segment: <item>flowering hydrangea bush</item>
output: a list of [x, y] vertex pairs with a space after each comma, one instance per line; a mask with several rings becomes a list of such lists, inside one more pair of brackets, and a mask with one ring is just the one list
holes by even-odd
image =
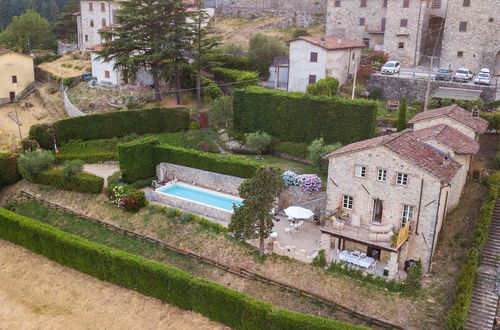
[[121, 185], [114, 187], [110, 193], [110, 200], [112, 204], [119, 208], [122, 208], [129, 211], [137, 212], [141, 208], [147, 205], [146, 197], [144, 192], [129, 186]]
[[304, 192], [312, 193], [321, 191], [322, 187], [322, 183], [321, 178], [314, 174], [303, 174], [305, 175], [300, 175], [298, 178], [299, 186], [302, 188]]
[[286, 187], [287, 186], [298, 185], [299, 182], [298, 181], [299, 176], [295, 173], [291, 171], [286, 171], [282, 173], [281, 177]]

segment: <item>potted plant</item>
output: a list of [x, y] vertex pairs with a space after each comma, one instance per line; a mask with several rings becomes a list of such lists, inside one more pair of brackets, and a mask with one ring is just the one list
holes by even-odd
[[394, 233], [391, 237], [391, 247], [396, 248], [397, 243], [398, 239], [398, 233]]

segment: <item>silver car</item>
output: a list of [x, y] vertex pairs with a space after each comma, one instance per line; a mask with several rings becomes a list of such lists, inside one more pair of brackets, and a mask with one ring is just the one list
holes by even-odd
[[491, 85], [491, 78], [490, 74], [484, 72], [480, 72], [474, 79], [474, 84], [485, 85]]
[[471, 79], [472, 79], [473, 75], [471, 71], [465, 68], [461, 68], [457, 70], [456, 70], [455, 74], [453, 78], [454, 81], [467, 82]]
[[400, 72], [400, 63], [397, 61], [387, 61], [381, 69], [381, 73], [384, 74], [395, 74]]

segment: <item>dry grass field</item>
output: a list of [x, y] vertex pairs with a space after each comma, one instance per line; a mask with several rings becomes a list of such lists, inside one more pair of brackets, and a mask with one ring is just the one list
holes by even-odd
[[68, 78], [77, 77], [85, 73], [91, 73], [91, 64], [90, 59], [78, 58], [72, 58], [72, 54], [68, 54], [63, 56], [55, 61], [43, 63], [39, 66], [39, 68], [56, 76], [64, 78]]
[[58, 264], [16, 245], [0, 240], [0, 329], [187, 329], [227, 329], [226, 327], [210, 320], [197, 313], [180, 309], [157, 300], [94, 278]]

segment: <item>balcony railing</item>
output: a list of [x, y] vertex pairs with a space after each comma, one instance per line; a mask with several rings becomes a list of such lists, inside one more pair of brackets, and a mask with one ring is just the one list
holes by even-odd
[[365, 31], [368, 33], [378, 34], [382, 34], [385, 33], [385, 27], [381, 24], [376, 24], [374, 25], [365, 25]]

